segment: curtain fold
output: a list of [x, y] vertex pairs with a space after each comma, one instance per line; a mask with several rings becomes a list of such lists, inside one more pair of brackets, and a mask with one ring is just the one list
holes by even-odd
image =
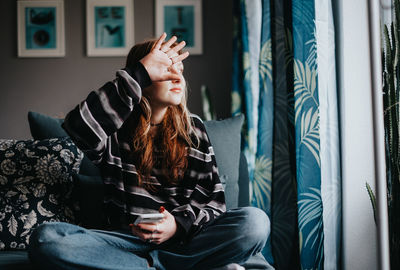
[[341, 202], [338, 115], [335, 66], [334, 32], [331, 1], [293, 0], [234, 0], [234, 11], [233, 73], [232, 114], [243, 112], [246, 116], [242, 146], [249, 162], [251, 204], [265, 210], [272, 222], [271, 236], [263, 252], [267, 260], [279, 269], [340, 269], [340, 236]]
[[293, 0], [292, 3], [294, 56], [294, 81], [295, 121], [296, 169], [298, 210], [298, 223], [301, 266], [307, 269], [323, 269], [323, 242], [324, 238], [323, 231], [322, 205], [321, 192], [320, 147], [318, 81], [316, 49], [315, 26], [314, 22], [315, 18], [314, 2], [310, 0]]
[[340, 165], [338, 103], [336, 91], [336, 77], [334, 28], [332, 7], [330, 1], [325, 0], [315, 2], [317, 12], [315, 21], [316, 29], [317, 50], [318, 82], [320, 109], [320, 135], [321, 179], [321, 193], [323, 209], [324, 234], [325, 240], [324, 253], [325, 259], [324, 263], [325, 269], [335, 269], [339, 264], [340, 252], [341, 214], [341, 194]]

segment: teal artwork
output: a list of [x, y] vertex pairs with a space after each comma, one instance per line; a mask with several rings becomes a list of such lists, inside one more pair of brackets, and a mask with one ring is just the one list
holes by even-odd
[[26, 49], [55, 49], [57, 46], [56, 42], [57, 38], [56, 23], [56, 7], [27, 7], [25, 10]]
[[125, 7], [121, 6], [95, 6], [95, 48], [118, 48], [125, 47]]
[[174, 35], [178, 37], [178, 40], [184, 40], [189, 48], [195, 46], [194, 11], [194, 6], [164, 6], [164, 31], [170, 36]]

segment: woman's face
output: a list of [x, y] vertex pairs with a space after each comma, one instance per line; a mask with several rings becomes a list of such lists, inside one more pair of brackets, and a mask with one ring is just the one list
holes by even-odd
[[175, 63], [171, 69], [171, 72], [179, 75], [180, 79], [178, 80], [167, 81], [157, 82], [153, 82], [150, 86], [143, 89], [143, 95], [149, 99], [150, 106], [160, 108], [167, 107], [173, 105], [177, 105], [181, 104], [185, 91], [186, 87], [186, 83], [182, 73], [183, 73], [183, 66], [182, 62], [178, 62], [180, 63]]

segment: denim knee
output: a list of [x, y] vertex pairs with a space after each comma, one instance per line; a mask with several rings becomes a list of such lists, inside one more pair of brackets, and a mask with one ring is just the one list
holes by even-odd
[[64, 223], [60, 222], [52, 222], [50, 223], [45, 223], [40, 225], [35, 229], [31, 235], [30, 240], [30, 245], [35, 245], [48, 242], [52, 242], [63, 236], [65, 236], [65, 228], [71, 226], [71, 224]]
[[247, 247], [245, 248], [251, 248], [256, 249], [259, 251], [264, 247], [270, 233], [270, 221], [268, 217], [265, 212], [258, 208], [254, 207], [244, 207], [240, 208], [241, 216], [240, 220], [241, 224], [241, 228], [242, 238], [246, 240], [245, 242]]
[[55, 249], [56, 246], [52, 245], [50, 248], [49, 245], [50, 244], [61, 242], [61, 238], [66, 234], [69, 227], [76, 226], [67, 223], [57, 222], [53, 222], [51, 223], [46, 223], [42, 224], [35, 229], [32, 233], [29, 240], [29, 247], [28, 252], [31, 259], [35, 260], [36, 257], [40, 258], [45, 257], [50, 257], [58, 253]]

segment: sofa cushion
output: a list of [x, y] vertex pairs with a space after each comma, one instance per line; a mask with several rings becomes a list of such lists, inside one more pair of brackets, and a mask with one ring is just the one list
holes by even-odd
[[73, 185], [72, 172], [78, 172], [83, 155], [68, 137], [42, 140], [0, 140], [0, 250], [6, 250], [25, 249], [28, 245], [31, 232], [40, 224], [45, 222], [56, 221], [74, 222], [74, 216], [72, 204], [72, 189]]
[[227, 209], [238, 207], [239, 191], [238, 181], [239, 177], [240, 146], [241, 140], [241, 130], [244, 118], [243, 114], [237, 116], [217, 121], [213, 120], [204, 122], [208, 134], [215, 153], [220, 179], [224, 187]]
[[[36, 140], [41, 140], [50, 138], [67, 137], [69, 136], [61, 126], [64, 120], [62, 119], [55, 118], [42, 114], [35, 112], [28, 112], [28, 120], [31, 133], [32, 137]], [[80, 167], [79, 173], [86, 175], [92, 175], [99, 176], [100, 172], [98, 168], [85, 156]]]

